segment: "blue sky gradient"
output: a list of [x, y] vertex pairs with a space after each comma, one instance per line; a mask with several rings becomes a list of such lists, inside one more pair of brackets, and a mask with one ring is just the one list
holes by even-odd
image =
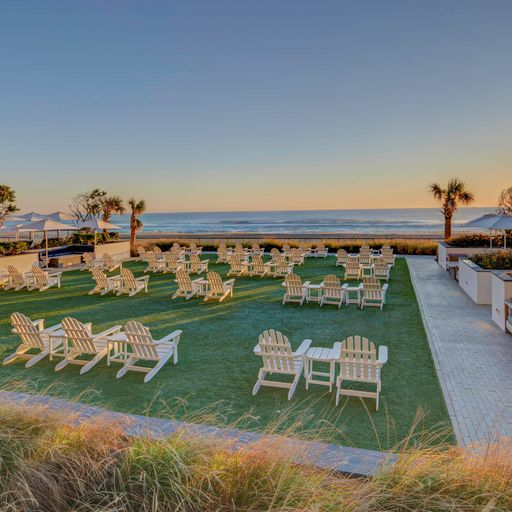
[[189, 1], [185, 2], [83, 1], [7, 1], [0, 5], [0, 51], [2, 66], [0, 105], [0, 181], [16, 187], [20, 206], [26, 209], [63, 210], [75, 193], [97, 186], [125, 196], [145, 197], [150, 210], [250, 210], [400, 207], [433, 206], [425, 191], [429, 182], [459, 175], [476, 193], [478, 205], [492, 205], [501, 188], [512, 185], [512, 2], [507, 0], [413, 1]]

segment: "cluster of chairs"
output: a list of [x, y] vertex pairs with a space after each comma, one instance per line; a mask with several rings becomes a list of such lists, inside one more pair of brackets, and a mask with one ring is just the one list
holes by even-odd
[[[55, 367], [56, 372], [70, 365], [81, 365], [80, 374], [84, 374], [106, 357], [108, 367], [113, 362], [123, 364], [115, 378], [120, 378], [129, 371], [145, 372], [144, 382], [149, 382], [172, 356], [175, 365], [178, 361], [178, 346], [182, 331], [177, 330], [160, 339], [154, 339], [148, 328], [136, 321], [129, 321], [124, 326], [116, 325], [94, 335], [91, 323], [83, 323], [75, 318], [65, 317], [61, 323], [45, 328], [43, 319], [33, 321], [24, 314], [16, 312], [11, 314], [12, 332], [20, 338], [20, 343], [15, 352], [3, 360], [4, 365], [20, 359], [25, 360], [27, 369], [48, 356], [50, 362], [54, 357], [63, 358]], [[154, 367], [137, 365], [138, 361], [155, 363]]]
[[223, 281], [217, 272], [208, 271], [206, 279], [202, 278], [191, 279], [189, 273], [184, 269], [179, 269], [176, 273], [176, 280], [178, 287], [175, 293], [173, 294], [172, 299], [181, 298], [188, 300], [194, 297], [203, 297], [205, 302], [213, 301], [222, 302], [225, 298], [233, 296], [233, 292], [235, 281], [234, 279]]
[[[359, 336], [351, 336], [340, 342], [336, 342], [331, 350], [311, 348], [312, 340], [308, 339], [304, 340], [296, 351], [293, 351], [288, 338], [279, 331], [271, 330], [266, 330], [259, 336], [258, 343], [254, 349], [254, 353], [262, 359], [262, 366], [259, 372], [257, 381], [253, 389], [253, 395], [257, 394], [261, 386], [265, 386], [289, 389], [288, 400], [293, 397], [303, 371], [306, 377], [306, 388], [309, 383], [328, 384], [330, 390], [338, 367], [336, 382], [336, 406], [342, 396], [356, 396], [376, 399], [376, 411], [379, 407], [379, 399], [382, 386], [381, 375], [381, 369], [387, 361], [387, 347], [380, 345], [378, 353], [374, 344], [366, 338]], [[322, 360], [330, 365], [330, 373], [311, 371], [312, 360]], [[344, 387], [345, 382], [362, 383], [375, 386], [375, 391], [362, 390]], [[292, 376], [292, 382], [268, 380], [266, 376], [274, 374]], [[310, 378], [315, 374], [329, 377], [328, 383], [316, 382]], [[320, 353], [325, 353], [325, 358], [321, 359], [315, 358]]]
[[60, 288], [62, 272], [51, 272], [41, 269], [37, 264], [33, 264], [31, 272], [22, 272], [12, 265], [7, 265], [7, 272], [0, 272], [0, 286], [7, 290], [13, 290], [17, 291], [25, 289], [31, 291], [33, 290], [44, 291], [53, 286]]
[[[291, 273], [286, 276], [282, 285], [285, 289], [282, 304], [291, 303], [297, 303], [302, 306], [306, 302], [308, 303], [312, 301], [317, 302], [321, 307], [324, 305], [334, 305], [340, 308], [345, 301], [346, 305], [356, 302], [362, 310], [366, 306], [374, 306], [378, 307], [382, 310], [385, 303], [386, 295], [388, 284], [381, 285], [380, 280], [374, 277], [364, 277], [362, 283], [356, 288], [349, 287], [347, 283], [342, 285], [339, 278], [333, 274], [325, 276], [322, 282], [318, 285], [312, 284], [308, 281], [302, 282], [301, 278], [295, 273]], [[357, 292], [357, 299], [349, 299], [349, 292]]]
[[99, 257], [92, 253], [85, 252], [82, 257], [84, 264], [80, 271], [90, 271], [95, 268], [99, 269], [106, 272], [110, 272], [122, 267], [122, 261], [115, 259], [108, 253], [103, 254], [103, 256]]
[[336, 266], [343, 266], [345, 269], [345, 279], [360, 279], [366, 276], [373, 276], [388, 281], [390, 277], [390, 272], [395, 263], [395, 256], [390, 248], [386, 250], [384, 246], [381, 251], [371, 251], [368, 246], [363, 246], [358, 254], [349, 254], [343, 249], [338, 249], [336, 257]]

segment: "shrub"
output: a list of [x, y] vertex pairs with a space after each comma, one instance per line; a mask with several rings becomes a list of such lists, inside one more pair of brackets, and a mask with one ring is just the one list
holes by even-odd
[[17, 242], [10, 242], [0, 243], [0, 256], [7, 256], [19, 254], [27, 250], [29, 245], [25, 242]]
[[[71, 245], [93, 245], [94, 241], [94, 233], [87, 233], [79, 232], [71, 235], [65, 242], [66, 244]], [[119, 239], [119, 233], [111, 232], [106, 235], [103, 233], [97, 233], [96, 238], [96, 242], [98, 245], [120, 240]]]
[[[451, 238], [448, 242], [449, 246], [460, 247], [490, 247], [490, 239], [489, 235], [477, 234], [473, 234], [469, 235], [463, 235]], [[504, 239], [503, 235], [497, 235], [493, 237], [493, 247], [498, 247], [503, 246]]]
[[471, 260], [482, 268], [486, 269], [495, 270], [512, 270], [512, 250], [502, 250], [500, 251], [485, 253], [481, 253], [474, 255], [470, 258]]

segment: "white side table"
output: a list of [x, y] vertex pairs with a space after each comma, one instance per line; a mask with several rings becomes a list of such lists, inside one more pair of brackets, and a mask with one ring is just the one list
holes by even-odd
[[345, 292], [345, 305], [353, 304], [357, 304], [359, 306], [361, 303], [361, 293], [362, 289], [361, 285], [357, 286], [347, 286], [344, 288]]
[[307, 287], [306, 303], [312, 302], [315, 302], [320, 303], [322, 298], [322, 286], [320, 285], [310, 284]]
[[[306, 353], [304, 360], [304, 369], [306, 381], [306, 389], [308, 389], [310, 384], [315, 384], [329, 387], [329, 391], [332, 391], [332, 387], [335, 379], [335, 364], [337, 359], [339, 359], [339, 350], [337, 351], [331, 348], [310, 347]], [[323, 371], [313, 370], [313, 365], [314, 361], [329, 364], [329, 372]]]

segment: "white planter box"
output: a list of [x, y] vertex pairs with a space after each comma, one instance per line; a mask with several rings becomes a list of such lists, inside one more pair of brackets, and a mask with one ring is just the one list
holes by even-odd
[[119, 241], [121, 242], [116, 242], [99, 245], [96, 246], [95, 251], [95, 255], [100, 258], [103, 254], [108, 253], [115, 259], [122, 260], [126, 259], [130, 257], [130, 241]]
[[455, 255], [453, 254], [462, 255], [469, 257], [481, 253], [491, 252], [500, 249], [494, 249], [479, 247], [461, 247], [451, 246], [444, 242], [438, 242], [438, 263], [443, 269], [448, 270], [448, 263], [450, 255]]
[[508, 271], [493, 271], [492, 278], [492, 320], [498, 325], [502, 331], [507, 332], [505, 308], [505, 301], [512, 299], [512, 272]]
[[472, 300], [478, 304], [490, 305], [492, 302], [492, 279], [493, 271], [489, 270], [483, 269], [470, 260], [464, 259], [459, 260], [459, 285]]
[[7, 271], [7, 266], [12, 265], [17, 268], [21, 272], [26, 272], [31, 271], [33, 263], [38, 264], [39, 260], [38, 252], [31, 252], [17, 255], [8, 256], [0, 257], [0, 270]]

